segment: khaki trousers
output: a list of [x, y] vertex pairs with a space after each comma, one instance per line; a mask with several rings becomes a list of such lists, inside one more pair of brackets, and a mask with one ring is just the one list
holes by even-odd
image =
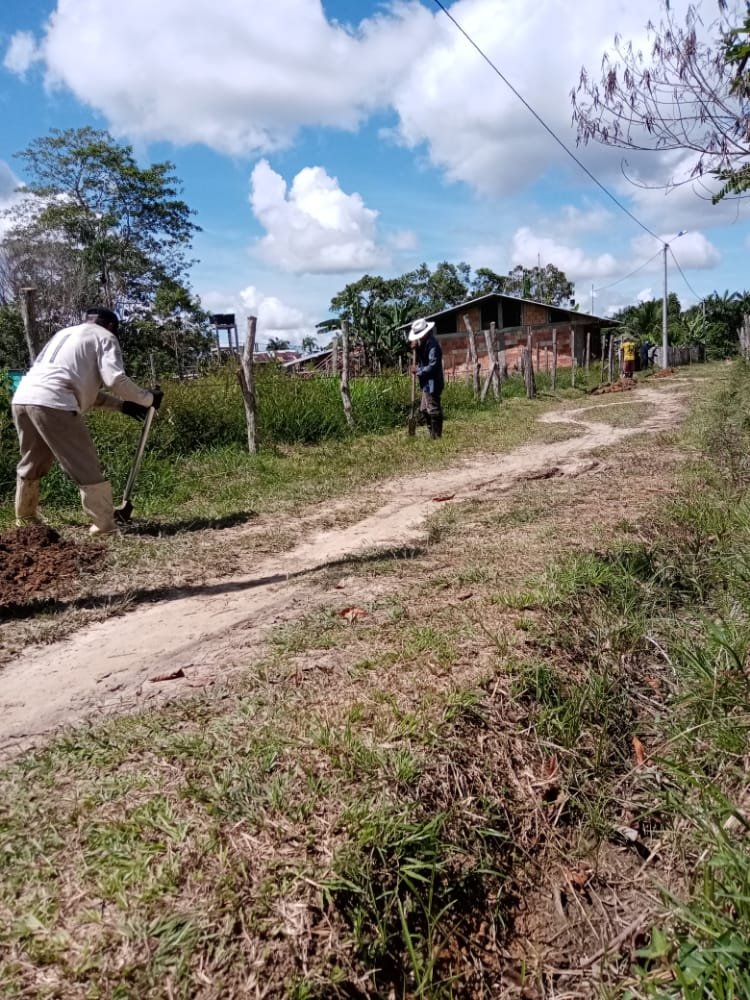
[[13, 405], [12, 410], [19, 441], [21, 457], [16, 470], [20, 478], [31, 481], [39, 480], [49, 471], [56, 460], [71, 480], [79, 486], [87, 486], [101, 483], [104, 478], [97, 453], [83, 416], [78, 413], [41, 406]]

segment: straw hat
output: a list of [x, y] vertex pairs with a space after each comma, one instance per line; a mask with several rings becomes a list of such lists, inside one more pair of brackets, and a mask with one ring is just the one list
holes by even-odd
[[434, 329], [436, 323], [434, 322], [421, 318], [414, 321], [411, 326], [408, 338], [409, 344], [414, 344], [421, 340], [424, 336]]

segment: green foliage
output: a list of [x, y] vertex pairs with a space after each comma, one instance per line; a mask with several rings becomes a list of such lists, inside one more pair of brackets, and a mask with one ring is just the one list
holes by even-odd
[[[546, 618], [535, 637], [537, 647], [559, 650], [562, 656], [522, 671], [516, 683], [521, 695], [533, 699], [536, 726], [545, 738], [572, 751], [564, 780], [577, 809], [605, 827], [618, 823], [619, 804], [611, 815], [607, 790], [617, 770], [630, 774], [629, 800], [643, 803], [631, 825], [647, 827], [656, 814], [673, 835], [694, 879], [683, 899], [668, 897], [665, 916], [640, 954], [640, 981], [626, 996], [665, 1000], [745, 997], [750, 989], [750, 857], [747, 852], [746, 754], [750, 745], [750, 678], [746, 669], [750, 652], [750, 469], [750, 367], [739, 361], [696, 423], [694, 433], [703, 455], [681, 497], [664, 508], [655, 523], [641, 525], [638, 540], [627, 540], [612, 552], [583, 554], [558, 566], [535, 596]], [[653, 717], [631, 717], [639, 686], [659, 679], [670, 692], [664, 710]], [[632, 772], [630, 739], [637, 727], [648, 727], [648, 743], [655, 749], [650, 768]], [[669, 833], [663, 829], [659, 843], [667, 844]], [[611, 781], [601, 786], [608, 769]]]
[[[17, 298], [20, 288], [28, 285], [37, 289], [37, 316], [43, 339], [48, 339], [58, 328], [78, 322], [87, 307], [101, 304], [118, 311], [127, 322], [122, 334], [136, 370], [146, 371], [152, 353], [160, 373], [181, 374], [206, 353], [210, 343], [207, 317], [185, 285], [188, 263], [186, 255], [197, 227], [191, 220], [191, 211], [180, 195], [180, 185], [170, 161], [139, 167], [131, 146], [117, 142], [107, 132], [86, 127], [66, 130], [53, 129], [49, 135], [35, 140], [20, 155], [27, 173], [26, 198], [8, 213], [10, 226], [2, 244], [7, 282], [6, 297]], [[0, 352], [4, 350], [3, 320], [0, 316]]]
[[[151, 434], [140, 489], [149, 490], [149, 468], [158, 481], [157, 495], [167, 497], [173, 486], [173, 467], [187, 456], [197, 456], [222, 448], [243, 456], [247, 451], [247, 429], [241, 393], [234, 371], [229, 368], [193, 379], [163, 382], [166, 398]], [[314, 444], [345, 439], [352, 433], [345, 423], [338, 379], [325, 377], [307, 378], [292, 377], [273, 364], [257, 369], [258, 428], [261, 447], [267, 451], [285, 445]], [[350, 385], [356, 433], [378, 433], [404, 424], [409, 410], [409, 380], [403, 376], [394, 375], [351, 379]], [[117, 483], [125, 479], [134, 452], [138, 429], [134, 422], [116, 413], [94, 410], [88, 420], [103, 463], [109, 477]], [[9, 498], [15, 481], [15, 465], [18, 460], [16, 438], [10, 414], [10, 389], [8, 380], [0, 384], [0, 497]], [[64, 505], [76, 504], [76, 490], [56, 465], [44, 481], [44, 502]], [[444, 404], [449, 413], [476, 407], [471, 390], [463, 383], [450, 383], [444, 395]]]
[[368, 275], [348, 285], [333, 298], [329, 307], [340, 319], [323, 321], [318, 328], [322, 330], [337, 329], [342, 318], [348, 320], [355, 342], [363, 349], [366, 365], [371, 368], [392, 366], [407, 355], [408, 348], [402, 326], [420, 316], [430, 315], [480, 295], [496, 292], [531, 298], [558, 305], [571, 299], [575, 287], [561, 271], [551, 264], [530, 269], [516, 267], [504, 277], [487, 268], [479, 268], [472, 276], [471, 267], [463, 261], [457, 265], [443, 260], [432, 271], [425, 262], [414, 270], [392, 279]]
[[86, 272], [96, 278], [103, 302], [113, 309], [151, 301], [164, 279], [179, 280], [186, 266], [184, 252], [197, 228], [190, 220], [190, 209], [179, 196], [179, 184], [170, 161], [139, 168], [130, 146], [116, 142], [106, 131], [85, 127], [77, 129], [52, 129], [49, 135], [35, 140], [19, 155], [28, 173], [27, 192], [39, 201], [27, 217], [25, 231], [32, 240], [58, 238], [79, 255]]
[[8, 368], [23, 369], [28, 363], [28, 351], [25, 339], [23, 323], [20, 311], [13, 305], [0, 305], [0, 368]]

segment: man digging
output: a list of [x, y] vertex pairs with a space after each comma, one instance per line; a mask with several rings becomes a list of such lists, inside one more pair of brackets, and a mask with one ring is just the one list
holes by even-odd
[[441, 348], [433, 332], [436, 323], [421, 319], [417, 319], [412, 323], [408, 338], [409, 343], [414, 348], [416, 364], [412, 367], [412, 374], [418, 377], [422, 393], [420, 408], [421, 421], [427, 424], [431, 439], [438, 439], [442, 436], [443, 416], [441, 405], [441, 397], [444, 386], [444, 379]]
[[[94, 308], [87, 312], [83, 323], [59, 330], [43, 348], [29, 371], [22, 379], [12, 399], [12, 413], [18, 436], [21, 457], [17, 467], [15, 509], [17, 526], [40, 521], [38, 513], [40, 481], [56, 460], [65, 472], [79, 487], [83, 510], [92, 520], [90, 534], [105, 534], [116, 531], [111, 484], [104, 478], [97, 453], [84, 419], [84, 414], [94, 407], [117, 410], [138, 420], [146, 418], [149, 407], [159, 408], [163, 394], [158, 387], [145, 391], [127, 377], [124, 370], [120, 346], [116, 336], [119, 326], [118, 316], [107, 308]], [[102, 384], [117, 395], [101, 391]]]

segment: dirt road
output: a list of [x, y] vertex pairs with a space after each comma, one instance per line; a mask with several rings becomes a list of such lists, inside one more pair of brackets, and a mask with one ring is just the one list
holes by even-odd
[[[377, 491], [381, 504], [374, 513], [345, 528], [322, 531], [281, 556], [256, 564], [252, 573], [177, 592], [175, 596], [86, 628], [54, 645], [31, 648], [0, 671], [0, 753], [11, 754], [41, 741], [51, 730], [101, 712], [125, 710], [157, 697], [167, 683], [170, 696], [231, 670], [240, 659], [246, 665], [262, 647], [269, 630], [280, 620], [291, 620], [320, 605], [331, 591], [311, 574], [373, 550], [395, 548], [420, 541], [428, 517], [442, 503], [456, 502], [512, 489], [515, 484], [536, 475], [582, 475], [592, 466], [591, 451], [615, 444], [630, 435], [668, 431], [678, 423], [685, 410], [685, 395], [678, 384], [668, 390], [641, 389], [612, 401], [625, 407], [632, 402], [657, 404], [657, 413], [636, 426], [616, 427], [596, 420], [597, 405], [546, 414], [543, 420], [577, 425], [579, 435], [558, 443], [525, 446], [500, 456], [487, 455], [428, 475], [400, 478], [382, 484]], [[363, 584], [352, 578], [337, 598], [361, 599]], [[167, 682], [153, 682], [153, 678], [177, 673], [181, 676]]]

